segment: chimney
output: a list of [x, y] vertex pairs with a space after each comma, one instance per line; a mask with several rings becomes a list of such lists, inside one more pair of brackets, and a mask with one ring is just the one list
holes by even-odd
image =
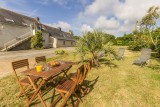
[[34, 19], [39, 23], [40, 23], [40, 19], [41, 18], [37, 17]]
[[61, 27], [59, 27], [58, 28], [61, 32]]
[[72, 36], [73, 36], [73, 32], [74, 31], [70, 30], [67, 32]]

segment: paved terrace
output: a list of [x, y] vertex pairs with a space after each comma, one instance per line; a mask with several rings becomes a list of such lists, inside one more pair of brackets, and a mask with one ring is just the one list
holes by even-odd
[[0, 78], [1, 78], [11, 73], [12, 73], [12, 69], [11, 62], [18, 60], [28, 58], [26, 59], [30, 59], [29, 60], [30, 67], [34, 67], [32, 66], [36, 63], [35, 62], [34, 58], [37, 56], [44, 56], [42, 55], [46, 56], [46, 58], [54, 57], [55, 56], [54, 51], [57, 50], [62, 50], [60, 49], [67, 50], [74, 50], [74, 48], [72, 47], [66, 47], [68, 48], [64, 47], [66, 48], [60, 48], [52, 49], [54, 48], [49, 49], [39, 50], [28, 50], [14, 51], [4, 52], [0, 52]]

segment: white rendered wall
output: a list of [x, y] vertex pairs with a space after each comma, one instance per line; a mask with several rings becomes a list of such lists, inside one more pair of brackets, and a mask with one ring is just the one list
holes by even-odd
[[57, 47], [71, 47], [75, 46], [75, 42], [67, 40], [58, 40], [57, 43]]

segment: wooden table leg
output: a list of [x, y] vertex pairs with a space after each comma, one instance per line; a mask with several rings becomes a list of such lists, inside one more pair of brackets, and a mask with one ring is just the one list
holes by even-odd
[[68, 80], [69, 78], [67, 74], [66, 71], [63, 71], [64, 75], [62, 76], [64, 77], [65, 75]]
[[63, 74], [64, 72], [63, 77], [66, 76], [67, 79], [69, 79], [68, 75], [67, 74], [67, 73], [70, 69], [72, 66], [71, 66], [65, 70], [62, 70]]
[[28, 75], [28, 78], [35, 91], [31, 98], [27, 104], [27, 107], [29, 106], [32, 101], [33, 101], [37, 94], [38, 94], [38, 98], [39, 98], [44, 107], [47, 107], [40, 94], [39, 93], [40, 90], [42, 86], [45, 82], [45, 80], [42, 80], [39, 85], [38, 88], [36, 87], [34, 83]]

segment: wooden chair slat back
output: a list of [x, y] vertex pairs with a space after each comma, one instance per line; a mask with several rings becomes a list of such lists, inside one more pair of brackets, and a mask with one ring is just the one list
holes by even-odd
[[89, 60], [91, 61], [88, 61], [88, 63], [84, 65], [84, 68], [82, 72], [83, 74], [82, 75], [82, 79], [80, 80], [80, 84], [82, 84], [85, 79], [86, 78], [89, 71], [90, 71], [93, 64], [93, 60]]
[[84, 65], [82, 65], [77, 69], [76, 78], [76, 83], [77, 85], [80, 84], [81, 80], [82, 82], [83, 74], [85, 69]]
[[82, 84], [86, 77], [89, 69], [89, 64], [87, 63], [88, 64], [84, 64], [84, 68], [82, 72], [81, 70], [82, 76], [82, 77], [80, 81], [80, 84]]
[[21, 60], [12, 62], [12, 67], [14, 71], [17, 69], [27, 66], [25, 67], [29, 68], [29, 64], [28, 59], [25, 59]]
[[42, 62], [46, 62], [46, 57], [44, 56], [39, 56], [41, 57], [36, 57], [35, 59], [36, 63]]
[[82, 65], [77, 69], [76, 74], [76, 80], [74, 85], [71, 89], [71, 91], [67, 94], [71, 95], [74, 91], [77, 86], [78, 88], [79, 82], [80, 81], [82, 77], [81, 70], [83, 70], [84, 65]]
[[22, 88], [21, 83], [20, 85], [20, 80], [16, 72], [16, 68], [17, 69], [24, 67], [28, 67], [26, 68], [29, 69], [29, 64], [28, 59], [25, 59], [21, 60], [12, 62], [12, 66], [13, 70], [14, 73], [18, 83], [21, 88]]

